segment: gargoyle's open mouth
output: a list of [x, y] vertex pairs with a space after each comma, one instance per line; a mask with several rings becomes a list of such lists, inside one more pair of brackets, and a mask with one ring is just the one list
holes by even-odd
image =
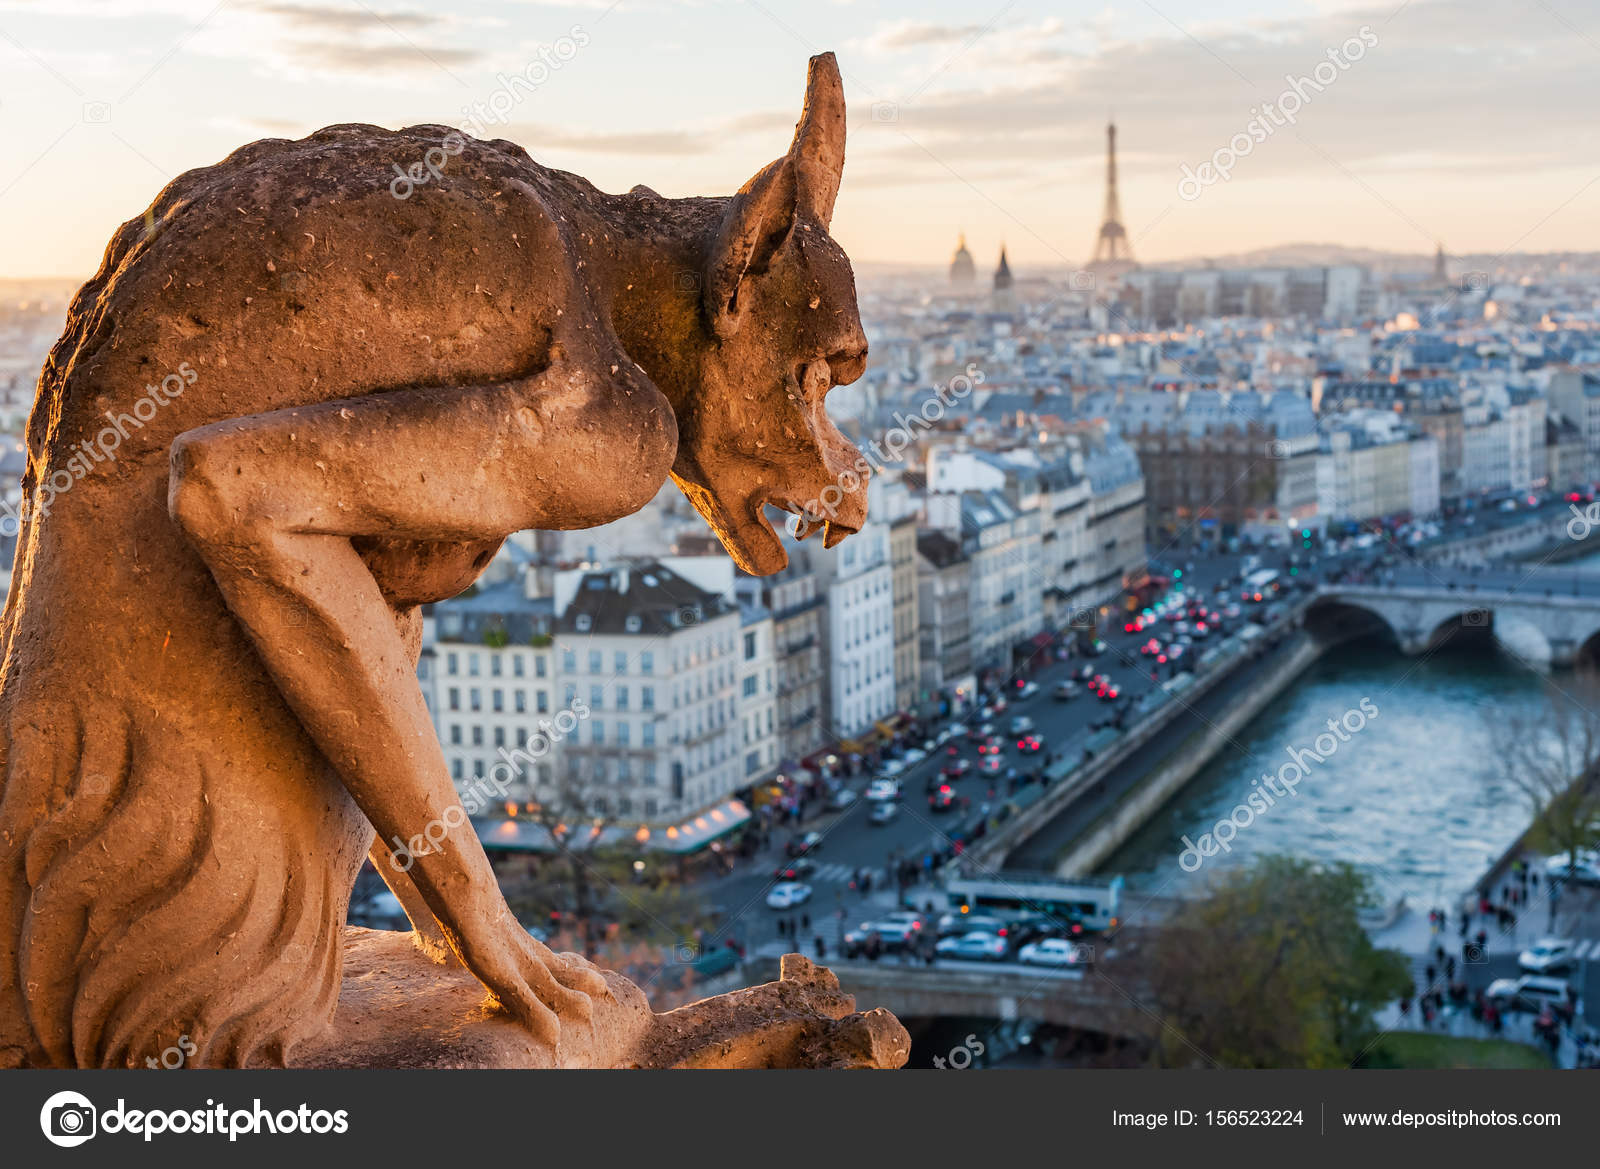
[[797, 518], [791, 530], [797, 539], [804, 539], [821, 530], [825, 547], [831, 548], [860, 529], [865, 518], [865, 491], [846, 496], [835, 515], [822, 515], [786, 495], [761, 489], [749, 497], [742, 506], [726, 507], [714, 493], [674, 473], [674, 480], [715, 532], [725, 548], [742, 570], [759, 577], [779, 572], [788, 564], [788, 555], [767, 511], [768, 504]]
[[774, 497], [765, 501], [794, 517], [788, 530], [801, 542], [818, 531], [823, 531], [824, 548], [832, 548], [848, 536], [855, 534], [860, 530], [859, 525], [839, 517], [819, 516], [797, 503], [790, 500]]

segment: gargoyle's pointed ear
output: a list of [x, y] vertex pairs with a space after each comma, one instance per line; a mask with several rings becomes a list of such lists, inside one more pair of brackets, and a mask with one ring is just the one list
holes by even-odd
[[762, 273], [787, 236], [799, 214], [828, 227], [842, 174], [845, 132], [845, 112], [842, 82], [833, 54], [827, 52], [810, 60], [805, 105], [789, 152], [754, 176], [732, 199], [722, 221], [707, 264], [703, 286], [704, 303], [717, 337], [732, 336], [742, 320], [741, 288], [749, 277]]
[[846, 134], [846, 112], [841, 74], [832, 52], [810, 58], [804, 107], [789, 154], [796, 168], [797, 198], [801, 211], [827, 228], [830, 223], [842, 176]]

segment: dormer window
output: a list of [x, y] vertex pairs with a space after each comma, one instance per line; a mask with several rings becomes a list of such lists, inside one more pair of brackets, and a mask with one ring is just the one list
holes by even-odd
[[628, 615], [625, 620], [625, 630], [629, 633], [639, 633], [642, 627], [642, 622], [640, 617], [636, 615]]
[[577, 631], [582, 632], [589, 632], [592, 627], [592, 617], [587, 614], [581, 614], [576, 617], [575, 623]]

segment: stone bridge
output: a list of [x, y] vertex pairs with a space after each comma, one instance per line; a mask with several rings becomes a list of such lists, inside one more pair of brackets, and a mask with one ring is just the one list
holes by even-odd
[[[881, 1006], [903, 1019], [957, 1016], [1003, 1020], [1025, 1019], [1115, 1035], [1136, 1036], [1148, 1031], [1151, 1018], [1146, 987], [1115, 962], [1083, 970], [1061, 970], [1012, 964], [954, 963], [942, 961], [932, 968], [888, 958], [875, 962], [843, 960], [835, 956], [828, 963], [844, 991], [855, 996], [858, 1012]], [[777, 958], [756, 958], [742, 965], [742, 978], [756, 984], [776, 977]]]
[[1429, 565], [1399, 569], [1377, 581], [1321, 585], [1304, 615], [1305, 627], [1326, 642], [1369, 632], [1390, 632], [1404, 654], [1426, 653], [1452, 637], [1495, 638], [1521, 656], [1560, 667], [1600, 658], [1600, 582], [1571, 569], [1544, 567], [1498, 567], [1473, 570]]

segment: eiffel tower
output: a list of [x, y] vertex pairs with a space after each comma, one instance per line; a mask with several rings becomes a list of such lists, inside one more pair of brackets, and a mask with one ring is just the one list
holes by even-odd
[[1117, 188], [1115, 143], [1116, 129], [1113, 121], [1107, 125], [1107, 188], [1103, 221], [1098, 232], [1093, 257], [1087, 267], [1098, 276], [1117, 278], [1138, 266], [1133, 260], [1126, 230], [1121, 221], [1120, 203]]

